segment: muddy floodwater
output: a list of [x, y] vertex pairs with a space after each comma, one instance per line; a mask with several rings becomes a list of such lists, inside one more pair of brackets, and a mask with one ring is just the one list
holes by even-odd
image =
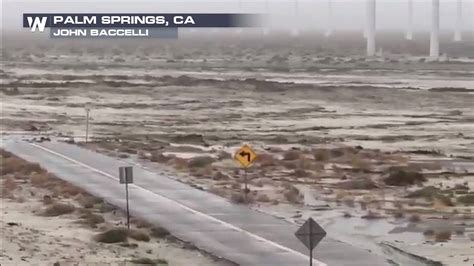
[[[471, 61], [429, 62], [417, 60], [366, 61], [348, 56], [312, 59], [319, 67], [311, 69], [300, 59], [286, 61], [284, 70], [262, 64], [263, 59], [245, 60], [223, 58], [149, 58], [131, 54], [107, 58], [77, 53], [40, 56], [27, 56], [17, 53], [2, 61], [2, 131], [3, 135], [38, 140], [41, 136], [73, 142], [82, 142], [85, 136], [86, 108], [90, 108], [90, 144], [78, 144], [126, 160], [130, 160], [169, 174], [173, 178], [232, 200], [241, 187], [238, 168], [230, 156], [243, 143], [250, 144], [263, 158], [248, 175], [253, 180], [250, 189], [257, 199], [250, 207], [284, 218], [293, 223], [301, 223], [309, 216], [315, 217], [328, 232], [330, 237], [382, 254], [399, 265], [422, 265], [439, 262], [449, 265], [472, 265], [474, 258], [474, 243], [473, 204], [468, 201], [474, 187], [474, 65]], [[423, 181], [400, 185], [387, 180], [400, 172], [393, 167], [401, 167]], [[436, 240], [436, 233], [450, 231], [449, 239]], [[417, 196], [426, 186], [437, 195]], [[191, 164], [195, 158], [208, 158], [207, 162]]]

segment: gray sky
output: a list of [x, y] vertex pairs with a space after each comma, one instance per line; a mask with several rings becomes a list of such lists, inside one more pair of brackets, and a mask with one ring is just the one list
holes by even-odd
[[[298, 4], [299, 8], [295, 11], [295, 1], [277, 0], [269, 0], [269, 7], [266, 11], [265, 0], [242, 0], [240, 6], [238, 0], [207, 1], [193, 0], [131, 0], [127, 1], [99, 0], [71, 1], [13, 0], [0, 0], [2, 4], [2, 28], [9, 30], [20, 30], [22, 22], [22, 13], [29, 12], [33, 13], [45, 12], [49, 13], [56, 12], [75, 12], [102, 13], [122, 12], [126, 13], [137, 12], [147, 12], [151, 13], [170, 12], [183, 13], [187, 12], [206, 13], [220, 12], [237, 13], [264, 13], [268, 12], [272, 14], [272, 27], [281, 28], [295, 24], [300, 28], [313, 28], [325, 29], [328, 23], [328, 0], [300, 0]], [[332, 24], [334, 29], [362, 30], [365, 24], [365, 0], [332, 0], [333, 12]], [[407, 0], [377, 0], [377, 29], [403, 30], [407, 28]], [[414, 0], [414, 26], [416, 30], [430, 30], [431, 0]], [[456, 17], [456, 0], [440, 0], [441, 12], [441, 30], [450, 30], [454, 28]], [[474, 0], [463, 0], [463, 30], [474, 30]], [[291, 20], [297, 23], [287, 23]]]

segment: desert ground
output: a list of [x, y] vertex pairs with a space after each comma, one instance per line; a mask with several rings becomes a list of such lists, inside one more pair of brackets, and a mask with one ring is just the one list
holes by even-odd
[[[402, 265], [441, 263], [447, 265], [472, 265], [474, 241], [474, 59], [467, 51], [473, 48], [472, 39], [453, 45], [443, 38], [446, 55], [439, 61], [431, 61], [422, 55], [423, 42], [395, 42], [393, 33], [385, 35], [379, 57], [363, 58], [363, 41], [350, 35], [314, 44], [305, 37], [291, 45], [277, 35], [263, 45], [249, 37], [247, 42], [229, 38], [214, 43], [197, 40], [193, 43], [166, 41], [140, 46], [133, 42], [115, 45], [108, 50], [105, 43], [86, 46], [60, 41], [53, 46], [27, 43], [3, 47], [8, 52], [2, 63], [2, 131], [4, 135], [14, 135], [29, 141], [66, 141], [154, 169], [190, 185], [295, 223], [302, 223], [309, 216], [314, 217], [332, 237], [384, 255]], [[245, 173], [231, 156], [244, 143], [252, 146], [258, 154], [257, 162]], [[86, 108], [90, 108], [89, 141], [85, 144]], [[243, 191], [245, 179], [249, 185], [249, 191]], [[174, 252], [184, 252], [177, 246]]]
[[126, 227], [126, 217], [123, 212], [78, 188], [60, 180], [40, 167], [39, 165], [27, 162], [1, 149], [2, 162], [1, 205], [1, 239], [0, 264], [5, 265], [78, 265], [134, 265], [138, 264], [159, 265], [231, 265], [231, 263], [218, 259], [197, 250], [190, 244], [181, 242], [170, 235], [167, 230], [156, 225], [152, 225], [132, 217], [130, 232]]

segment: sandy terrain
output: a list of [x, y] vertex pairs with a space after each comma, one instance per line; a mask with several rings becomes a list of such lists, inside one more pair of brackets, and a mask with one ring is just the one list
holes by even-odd
[[[100, 47], [71, 47], [65, 43], [43, 48], [23, 46], [10, 48], [1, 77], [5, 85], [2, 91], [6, 100], [2, 102], [2, 133], [30, 140], [45, 137], [68, 141], [151, 168], [196, 187], [299, 224], [309, 216], [316, 218], [333, 238], [380, 253], [405, 265], [438, 261], [448, 265], [472, 265], [473, 250], [474, 132], [474, 64], [468, 52], [472, 39], [457, 45], [442, 44], [452, 57], [443, 56], [441, 62], [432, 62], [420, 56], [422, 43], [395, 43], [389, 35], [381, 45], [394, 53], [369, 59], [359, 56], [364, 41], [353, 38], [315, 44], [306, 39], [292, 46], [280, 39], [280, 45], [259, 46], [252, 39], [229, 47], [229, 40], [218, 43], [195, 42], [191, 44], [182, 42], [137, 47], [133, 42], [111, 49]], [[248, 172], [249, 192], [248, 203], [243, 196], [244, 174], [231, 156], [244, 142], [250, 144], [258, 152], [258, 160]], [[91, 107], [90, 143], [85, 144], [85, 106]], [[395, 53], [404, 47], [417, 57]], [[413, 253], [423, 258], [413, 258], [405, 253]]]
[[[15, 172], [8, 170], [8, 174], [2, 176], [1, 188], [2, 192], [1, 208], [2, 216], [0, 230], [1, 240], [0, 265], [78, 265], [130, 265], [144, 263], [158, 265], [231, 265], [215, 259], [169, 237], [153, 237], [146, 241], [140, 241], [130, 238], [125, 242], [113, 244], [100, 243], [93, 239], [106, 228], [123, 227], [126, 220], [124, 214], [110, 206], [108, 210], [103, 210], [105, 205], [101, 203], [90, 206], [85, 206], [84, 202], [89, 197], [78, 189], [64, 184], [46, 187], [43, 183], [37, 183], [38, 173], [28, 173], [23, 170]], [[73, 212], [60, 215], [46, 215], [46, 209], [57, 204], [69, 204], [77, 208]], [[147, 233], [149, 225], [131, 218], [136, 222], [132, 225], [132, 229]], [[93, 223], [88, 221], [90, 213], [104, 218]], [[12, 160], [2, 157], [2, 169], [12, 169], [3, 163], [12, 163]], [[58, 186], [62, 187], [63, 193], [58, 193]], [[47, 204], [48, 199], [53, 202]]]

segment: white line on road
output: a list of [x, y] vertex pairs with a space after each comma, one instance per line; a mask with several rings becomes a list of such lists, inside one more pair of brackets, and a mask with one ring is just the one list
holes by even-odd
[[[211, 220], [220, 224], [230, 229], [236, 230], [236, 231], [248, 234], [250, 236], [258, 240], [269, 244], [275, 247], [291, 253], [295, 255], [300, 256], [306, 259], [309, 259], [309, 256], [274, 242], [242, 229], [231, 224], [223, 221], [204, 213], [195, 210], [174, 200], [162, 195], [156, 193], [134, 184], [130, 185], [138, 188], [156, 195], [177, 205], [182, 208], [195, 214]], [[31, 145], [69, 161], [82, 166], [104, 176], [112, 179], [118, 181], [116, 177], [100, 170], [83, 163], [59, 153], [39, 145], [32, 143], [28, 143]], [[326, 264], [320, 261], [313, 259], [315, 266], [327, 266]]]

